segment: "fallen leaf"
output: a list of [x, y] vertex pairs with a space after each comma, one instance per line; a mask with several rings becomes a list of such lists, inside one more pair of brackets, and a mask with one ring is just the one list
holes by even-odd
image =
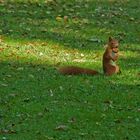
[[43, 117], [44, 116], [42, 112], [39, 112], [38, 115], [39, 117]]
[[75, 123], [76, 122], [76, 118], [73, 117], [69, 120], [67, 121], [70, 123]]
[[13, 93], [8, 95], [11, 97], [16, 97], [18, 95], [14, 93]]
[[69, 128], [65, 125], [60, 125], [56, 127], [55, 130], [64, 131], [65, 131]]
[[135, 20], [132, 16], [130, 19], [130, 21], [134, 21]]
[[34, 78], [34, 75], [30, 74], [29, 75], [30, 78]]
[[82, 23], [87, 24], [89, 23], [89, 20], [88, 19], [84, 19], [83, 18]]
[[18, 67], [17, 70], [20, 71], [24, 70], [24, 68], [22, 67]]
[[0, 85], [6, 87], [9, 85], [4, 83], [2, 84]]
[[113, 121], [116, 123], [121, 123], [123, 121], [121, 119], [117, 119]]
[[6, 130], [0, 130], [0, 134], [11, 134], [18, 133], [14, 130], [10, 130], [4, 129]]
[[24, 101], [22, 102], [24, 102], [28, 103], [30, 100], [30, 98], [26, 98], [22, 100]]
[[79, 133], [79, 135], [84, 136], [88, 134], [89, 133]]
[[68, 16], [64, 16], [64, 22], [67, 22], [68, 20]]
[[61, 16], [57, 16], [56, 19], [56, 20], [60, 22], [61, 20], [62, 22], [62, 17]]
[[112, 104], [114, 102], [110, 100], [105, 100], [104, 103], [107, 104]]
[[[0, 52], [4, 51], [4, 48], [0, 48]], [[1, 41], [0, 40], [0, 42], [1, 42]]]
[[100, 43], [102, 41], [99, 39], [95, 38], [91, 38], [89, 39], [88, 40], [88, 41]]

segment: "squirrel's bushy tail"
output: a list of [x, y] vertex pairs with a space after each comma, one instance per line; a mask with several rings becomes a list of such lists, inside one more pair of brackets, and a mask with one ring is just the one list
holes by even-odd
[[97, 75], [100, 73], [96, 71], [91, 69], [84, 68], [73, 66], [65, 66], [67, 67], [62, 67], [57, 70], [62, 74], [67, 75], [78, 75], [82, 74], [93, 75]]

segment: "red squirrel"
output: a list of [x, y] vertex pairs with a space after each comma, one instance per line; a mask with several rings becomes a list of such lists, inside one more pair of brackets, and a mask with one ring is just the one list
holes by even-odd
[[[121, 72], [120, 71], [119, 67], [116, 63], [117, 59], [118, 61], [118, 56], [119, 48], [118, 50], [119, 44], [118, 40], [114, 39], [110, 37], [109, 38], [108, 43], [104, 53], [103, 56], [103, 70], [105, 75], [109, 76], [113, 74]], [[67, 75], [78, 75], [83, 74], [92, 75], [96, 75], [101, 74], [95, 70], [84, 68], [79, 67], [75, 66], [67, 66], [59, 68], [59, 72], [62, 74]]]

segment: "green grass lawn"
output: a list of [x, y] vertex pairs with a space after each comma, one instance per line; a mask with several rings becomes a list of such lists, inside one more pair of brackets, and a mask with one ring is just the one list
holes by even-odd
[[[140, 140], [140, 47], [140, 0], [55, 0], [0, 0], [0, 140]], [[104, 51], [104, 46], [107, 42], [109, 36], [113, 36], [120, 40], [120, 55], [119, 64], [122, 70], [122, 74], [108, 77], [102, 75], [93, 77], [85, 75], [77, 76], [64, 76], [58, 73], [57, 68], [66, 65], [72, 65], [95, 69], [103, 73], [102, 68], [102, 55]]]

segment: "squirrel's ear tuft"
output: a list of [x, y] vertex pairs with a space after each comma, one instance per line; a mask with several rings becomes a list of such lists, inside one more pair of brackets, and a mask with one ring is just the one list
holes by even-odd
[[109, 42], [110, 42], [114, 39], [112, 37], [109, 37]]

